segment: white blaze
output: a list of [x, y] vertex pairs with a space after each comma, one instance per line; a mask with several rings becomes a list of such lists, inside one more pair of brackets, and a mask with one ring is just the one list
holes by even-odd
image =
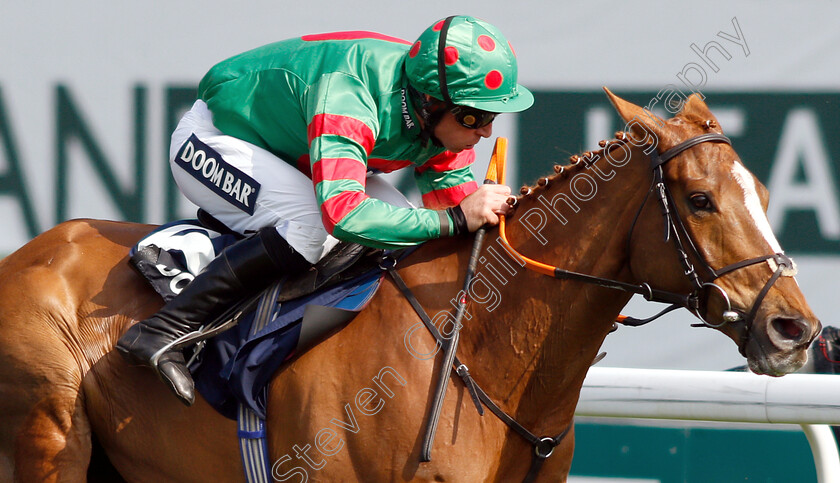
[[733, 164], [731, 173], [733, 178], [743, 190], [744, 196], [744, 203], [757, 228], [771, 248], [774, 253], [781, 253], [782, 249], [773, 232], [770, 224], [761, 204], [754, 178], [740, 161], [736, 160]]

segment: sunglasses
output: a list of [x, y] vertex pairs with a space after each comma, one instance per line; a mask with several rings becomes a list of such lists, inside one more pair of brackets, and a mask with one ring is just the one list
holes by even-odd
[[461, 125], [470, 129], [478, 129], [488, 125], [493, 122], [495, 118], [498, 114], [466, 106], [462, 106], [456, 105], [450, 109], [456, 120]]

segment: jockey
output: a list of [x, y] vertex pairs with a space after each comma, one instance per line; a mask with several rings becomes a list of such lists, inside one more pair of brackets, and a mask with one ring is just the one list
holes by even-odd
[[[369, 31], [312, 35], [273, 43], [233, 57], [214, 66], [199, 83], [199, 99], [184, 116], [172, 136], [169, 162], [178, 187], [187, 198], [232, 230], [248, 237], [223, 250], [182, 292], [151, 317], [129, 328], [116, 347], [130, 362], [152, 367], [187, 406], [194, 402], [194, 386], [181, 351], [165, 349], [179, 337], [196, 330], [238, 300], [259, 291], [280, 278], [302, 272], [318, 261], [339, 240], [379, 248], [409, 247], [431, 239], [467, 234], [486, 224], [498, 224], [498, 215], [507, 212], [508, 186], [477, 185], [471, 171], [475, 143], [492, 135], [492, 123], [497, 113], [522, 111], [533, 105], [533, 94], [517, 83], [517, 61], [508, 41], [496, 27], [469, 16], [456, 16], [434, 23], [413, 44]], [[425, 207], [417, 208], [377, 174], [411, 166]]]

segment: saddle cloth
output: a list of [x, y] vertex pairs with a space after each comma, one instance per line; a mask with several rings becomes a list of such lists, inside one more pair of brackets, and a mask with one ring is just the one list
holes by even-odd
[[[323, 272], [335, 273], [335, 268], [319, 271], [317, 266], [313, 269], [314, 275], [302, 279], [307, 289], [302, 290], [300, 281], [292, 282], [291, 292], [304, 295], [280, 303], [285, 297], [273, 297], [271, 313], [262, 327], [255, 327], [255, 310], [243, 316], [237, 325], [206, 341], [192, 358], [190, 366], [198, 391], [219, 413], [231, 419], [237, 419], [237, 403], [243, 404], [264, 420], [268, 385], [274, 372], [285, 362], [307, 350], [328, 335], [346, 325], [356, 313], [365, 307], [378, 288], [385, 273], [375, 265], [361, 264], [368, 268], [358, 270], [328, 287], [309, 293], [309, 288], [325, 285]], [[206, 228], [197, 220], [182, 220], [161, 226], [142, 239], [130, 252], [130, 262], [166, 302], [174, 297], [223, 249], [242, 237], [232, 234], [225, 234]], [[312, 284], [317, 275], [319, 284]], [[350, 263], [360, 260], [358, 255]]]

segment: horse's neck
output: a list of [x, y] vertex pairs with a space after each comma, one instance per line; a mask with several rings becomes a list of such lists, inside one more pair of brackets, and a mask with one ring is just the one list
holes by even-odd
[[[577, 398], [562, 398], [570, 391], [578, 391], [587, 370], [617, 315], [630, 296], [622, 292], [574, 281], [559, 281], [526, 269], [508, 257], [497, 241], [498, 231], [489, 232], [479, 275], [482, 279], [472, 294], [471, 319], [466, 321], [461, 353], [466, 362], [480, 363], [481, 369], [473, 369], [475, 376], [492, 396], [513, 411], [541, 416], [540, 424], [552, 425], [550, 418], [543, 421], [549, 408], [557, 410], [557, 415], [570, 413]], [[506, 230], [512, 246], [529, 258], [572, 271], [612, 279], [629, 279], [627, 240], [636, 211], [646, 195], [649, 178], [645, 159], [634, 159], [620, 169], [599, 165], [606, 181], [583, 166], [573, 167], [563, 176], [551, 180], [547, 187], [539, 188], [522, 198]], [[597, 194], [587, 201], [581, 184], [575, 192], [569, 183], [582, 172], [596, 182]], [[495, 298], [488, 295], [495, 289], [499, 302], [491, 305]]]

